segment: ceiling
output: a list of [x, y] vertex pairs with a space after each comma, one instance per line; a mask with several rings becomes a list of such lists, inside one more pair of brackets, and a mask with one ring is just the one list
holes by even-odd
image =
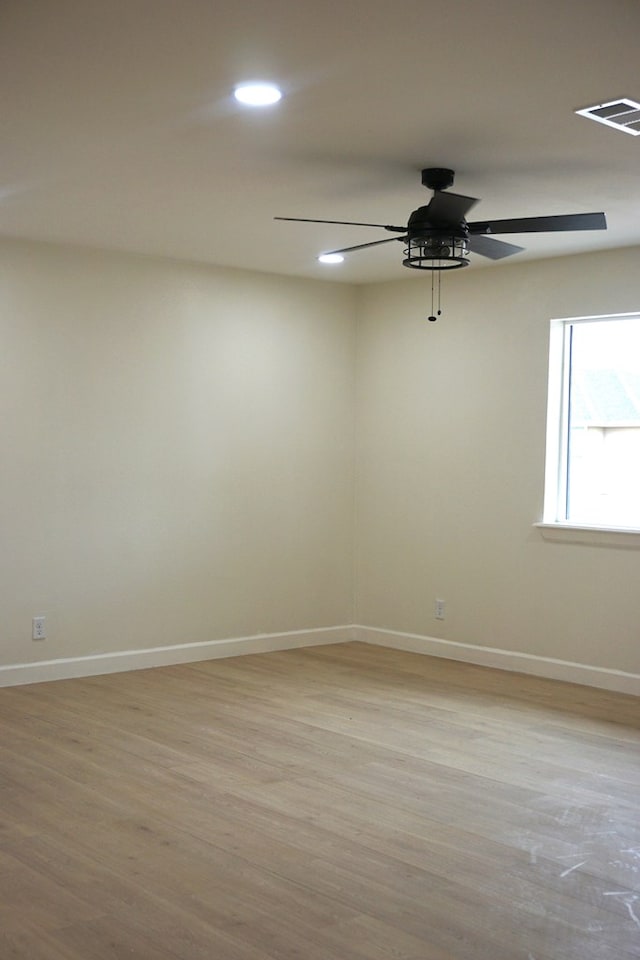
[[[637, 52], [640, 21], [639, 0], [462, 0], [447, 4], [439, 0], [224, 0], [3, 0], [0, 11], [0, 64], [3, 140], [0, 162], [0, 232], [7, 235], [103, 247], [293, 275], [361, 282], [416, 276], [401, 266], [402, 248], [397, 242], [356, 252], [338, 267], [318, 264], [316, 256], [324, 250], [389, 237], [376, 229], [276, 222], [274, 215], [401, 224], [431, 196], [420, 183], [420, 169], [429, 165], [456, 169], [455, 192], [482, 198], [470, 220], [605, 211], [610, 229], [604, 232], [504, 237], [528, 249], [509, 261], [640, 244], [640, 139], [574, 115], [574, 109], [622, 97], [640, 100]], [[235, 83], [255, 78], [279, 82], [285, 95], [278, 105], [259, 112], [237, 105], [231, 95]], [[474, 263], [501, 270], [504, 266], [474, 257]]]

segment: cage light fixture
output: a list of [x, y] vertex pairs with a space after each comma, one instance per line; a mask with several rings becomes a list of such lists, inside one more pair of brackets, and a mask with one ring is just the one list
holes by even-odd
[[469, 253], [468, 242], [466, 238], [452, 235], [431, 233], [427, 236], [411, 236], [407, 238], [407, 244], [404, 251], [403, 265], [410, 268], [423, 270], [438, 271], [463, 268], [469, 264], [468, 253]]

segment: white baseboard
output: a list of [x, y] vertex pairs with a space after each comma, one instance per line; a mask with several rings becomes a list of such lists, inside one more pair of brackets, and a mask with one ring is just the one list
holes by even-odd
[[76, 657], [0, 666], [0, 687], [120, 672], [228, 657], [342, 642], [353, 640], [353, 629], [349, 626], [321, 628], [212, 641], [197, 642], [137, 650], [131, 650]]
[[587, 665], [496, 648], [486, 647], [412, 634], [356, 625], [352, 628], [354, 640], [402, 650], [516, 672], [529, 674], [544, 678], [559, 680], [639, 696], [640, 692], [640, 675], [617, 670]]
[[347, 625], [337, 627], [321, 628], [150, 648], [0, 666], [0, 687], [120, 672], [169, 665], [327, 644], [356, 641], [433, 656], [600, 688], [640, 696], [640, 675], [496, 648], [486, 647], [412, 634], [359, 625]]

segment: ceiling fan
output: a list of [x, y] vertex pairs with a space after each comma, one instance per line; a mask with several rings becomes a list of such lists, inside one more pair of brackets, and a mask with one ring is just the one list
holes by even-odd
[[454, 183], [454, 171], [446, 168], [425, 168], [422, 172], [422, 184], [435, 192], [428, 204], [413, 210], [406, 226], [286, 217], [275, 217], [276, 220], [374, 227], [402, 235], [330, 251], [327, 254], [341, 254], [396, 241], [405, 243], [403, 265], [411, 268], [437, 271], [464, 267], [469, 264], [468, 253], [475, 253], [493, 260], [499, 260], [523, 251], [523, 247], [492, 238], [494, 234], [511, 234], [606, 229], [606, 218], [603, 212], [467, 222], [465, 218], [469, 210], [477, 203], [478, 199], [444, 191]]

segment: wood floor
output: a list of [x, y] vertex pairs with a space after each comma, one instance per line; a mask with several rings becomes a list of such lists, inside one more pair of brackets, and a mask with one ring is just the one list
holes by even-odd
[[359, 644], [346, 644], [0, 690], [0, 960], [526, 960], [626, 960], [640, 957], [640, 703], [634, 698]]

